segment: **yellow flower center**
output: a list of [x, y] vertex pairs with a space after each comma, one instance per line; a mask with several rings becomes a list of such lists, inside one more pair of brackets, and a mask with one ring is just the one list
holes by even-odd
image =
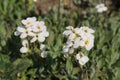
[[89, 40], [86, 40], [85, 43], [85, 45], [88, 45], [89, 44]]
[[26, 34], [30, 33], [28, 32], [30, 31], [26, 30]]
[[75, 31], [76, 30], [72, 29], [72, 32], [75, 33]]
[[41, 28], [40, 25], [35, 26], [38, 28], [36, 29], [40, 29]]
[[89, 30], [85, 30], [83, 31], [87, 33], [88, 31]]
[[26, 24], [29, 25], [31, 22], [28, 21]]

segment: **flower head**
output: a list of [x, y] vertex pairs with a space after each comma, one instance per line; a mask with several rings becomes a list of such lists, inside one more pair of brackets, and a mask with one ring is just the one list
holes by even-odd
[[89, 58], [86, 56], [81, 52], [80, 51], [77, 55], [76, 53], [76, 58], [79, 62], [79, 64], [83, 65], [89, 61]]
[[28, 37], [26, 36], [31, 36], [35, 34], [33, 33], [31, 28], [27, 28], [27, 29], [22, 27], [18, 27], [16, 33], [18, 33], [19, 36], [20, 34], [20, 38], [23, 38], [21, 39]]
[[20, 52], [23, 53], [27, 53], [29, 51], [29, 47], [28, 40], [23, 40], [22, 43], [22, 47], [20, 48]]
[[67, 43], [64, 47], [63, 45], [63, 49], [62, 53], [63, 53], [65, 57], [69, 57], [67, 56], [71, 54], [74, 52], [73, 43], [71, 41], [67, 41]]
[[42, 42], [44, 42], [47, 36], [48, 38], [49, 34], [49, 33], [46, 28], [44, 21], [36, 21], [36, 17], [29, 17], [25, 19], [24, 19], [21, 21], [23, 25], [22, 27], [20, 26], [18, 26], [16, 31], [14, 33], [15, 36], [20, 36], [20, 37], [22, 40], [22, 47], [20, 49], [21, 54], [22, 53], [26, 53], [32, 50], [28, 49], [32, 47], [29, 47], [29, 44], [33, 43], [37, 41], [38, 41], [38, 44], [41, 44], [41, 48], [40, 49], [42, 52], [42, 54], [45, 53], [44, 49], [44, 45], [42, 45]]
[[[63, 36], [64, 34], [67, 38], [68, 36], [66, 44], [63, 46], [63, 51], [62, 52], [64, 55], [64, 57], [68, 57], [70, 55], [75, 55], [73, 53], [77, 50], [75, 49], [80, 50], [83, 48], [84, 48], [89, 51], [90, 50], [91, 50], [94, 45], [94, 37], [93, 33], [96, 32], [94, 30], [88, 27], [84, 26], [83, 26], [79, 28], [74, 28], [71, 26], [70, 26], [65, 29], [68, 29], [64, 31], [63, 34]], [[87, 62], [88, 62], [89, 58], [82, 53], [80, 51], [76, 56], [77, 60], [79, 60], [79, 62], [82, 66], [83, 65]]]
[[46, 31], [46, 26], [45, 26], [43, 21], [36, 21], [38, 22], [34, 22], [32, 25], [34, 26], [32, 26], [33, 30], [33, 32], [39, 32]]
[[81, 33], [86, 34], [91, 34], [95, 32], [94, 30], [86, 26], [82, 26], [81, 29], [80, 27]]
[[107, 7], [102, 3], [100, 4], [99, 4], [96, 6], [97, 12], [101, 13], [105, 11], [107, 11]]
[[[85, 49], [89, 51], [94, 45], [94, 39], [92, 37], [88, 36], [84, 36], [80, 42], [80, 46], [87, 48]], [[92, 36], [92, 35], [91, 34], [91, 36]]]
[[31, 43], [32, 43], [38, 40], [40, 42], [44, 42], [46, 37], [50, 36], [48, 35], [50, 34], [46, 31], [43, 32], [34, 34], [32, 40], [31, 38]]
[[25, 27], [30, 27], [32, 23], [36, 22], [36, 17], [29, 17], [26, 19], [24, 19], [20, 22], [23, 22], [21, 23], [25, 25]]

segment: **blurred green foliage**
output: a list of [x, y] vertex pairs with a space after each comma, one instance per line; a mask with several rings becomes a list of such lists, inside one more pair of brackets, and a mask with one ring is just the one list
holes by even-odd
[[[95, 11], [95, 5], [96, 5], [101, 2], [100, 1], [98, 2], [96, 0], [89, 0], [89, 3], [84, 3], [89, 5], [88, 7], [84, 8], [84, 11], [82, 6], [80, 6], [72, 11], [64, 9], [62, 5], [57, 11], [56, 9], [51, 9], [48, 14], [50, 15], [42, 15], [44, 14], [37, 15], [35, 12], [35, 5], [33, 1], [31, 0], [0, 0], [0, 53], [0, 80], [120, 80], [120, 22], [120, 12], [115, 10], [111, 9], [110, 3], [106, 5], [108, 5], [109, 9], [107, 12], [103, 13], [100, 14]], [[31, 54], [27, 56], [25, 56], [19, 52], [19, 47], [20, 49], [21, 45], [19, 38], [14, 36], [14, 32], [16, 28], [20, 23], [20, 21], [24, 18], [28, 17], [31, 16], [35, 16], [40, 20], [44, 20], [47, 26], [50, 35], [46, 41], [48, 52], [49, 54], [47, 58], [42, 58], [37, 54]], [[83, 51], [90, 59], [90, 60], [86, 65], [82, 66], [77, 63], [76, 60], [70, 58], [70, 57], [66, 59], [61, 53], [63, 45], [65, 44], [65, 41], [63, 36], [62, 33], [67, 25], [71, 25], [77, 27], [84, 26], [82, 25], [88, 26], [94, 29], [95, 31], [95, 41], [94, 48], [89, 52], [88, 52], [84, 50]], [[76, 5], [81, 5], [81, 0], [74, 0], [74, 2], [78, 4]], [[92, 3], [90, 2], [95, 1], [96, 1], [96, 2]], [[82, 1], [86, 1], [87, 0], [82, 0]], [[60, 14], [59, 12], [58, 10], [60, 10]]]

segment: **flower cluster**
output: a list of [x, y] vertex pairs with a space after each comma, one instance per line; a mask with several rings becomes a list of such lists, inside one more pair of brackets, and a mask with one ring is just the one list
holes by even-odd
[[100, 4], [99, 4], [96, 6], [97, 12], [101, 13], [105, 11], [107, 11], [107, 7], [102, 3]]
[[[71, 26], [66, 27], [67, 30], [64, 31], [63, 34], [64, 35], [68, 37], [66, 44], [66, 45], [63, 46], [63, 53], [65, 57], [67, 57], [72, 54], [74, 53], [75, 49], [79, 49], [84, 48], [89, 51], [94, 45], [94, 37], [92, 33], [96, 32], [94, 30], [89, 28], [85, 26], [78, 28], [74, 28]], [[78, 62], [82, 65], [83, 65], [89, 60], [87, 56], [85, 56], [82, 52], [78, 52], [77, 56], [76, 54], [76, 59], [80, 61]]]
[[[24, 19], [20, 22], [24, 25], [22, 26], [18, 26], [16, 31], [13, 33], [17, 36], [21, 36], [20, 37], [22, 40], [22, 48], [20, 48], [20, 52], [22, 53], [26, 53], [30, 51], [29, 44], [30, 43], [35, 43], [36, 41], [41, 43], [45, 41], [45, 38], [49, 36], [49, 34], [46, 28], [44, 21], [36, 21], [36, 17], [30, 17], [26, 19]], [[43, 45], [40, 46], [42, 46], [41, 50], [44, 50], [44, 49]], [[41, 51], [43, 52], [45, 51]]]

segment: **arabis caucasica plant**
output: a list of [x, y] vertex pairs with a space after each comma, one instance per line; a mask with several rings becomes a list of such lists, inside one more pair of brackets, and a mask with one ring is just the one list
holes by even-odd
[[14, 32], [15, 36], [20, 36], [20, 37], [22, 41], [22, 47], [20, 49], [21, 54], [22, 53], [26, 53], [31, 51], [30, 47], [32, 47], [30, 45], [34, 43], [39, 43], [40, 45], [41, 54], [42, 56], [40, 57], [45, 57], [46, 55], [45, 49], [45, 45], [41, 43], [43, 43], [45, 40], [47, 36], [48, 38], [49, 34], [49, 33], [46, 28], [44, 21], [38, 21], [37, 22], [36, 17], [29, 17], [26, 19], [24, 19], [20, 22], [24, 25], [20, 26], [18, 26], [16, 31]]
[[96, 7], [98, 13], [103, 13], [101, 12], [107, 11], [107, 7], [102, 3], [100, 5], [99, 3]]
[[64, 35], [68, 37], [67, 40], [66, 44], [63, 46], [63, 53], [65, 57], [67, 57], [73, 54], [74, 54], [74, 53], [76, 49], [79, 51], [78, 53], [79, 54], [75, 54], [76, 56], [77, 61], [78, 60], [81, 65], [83, 65], [90, 60], [89, 59], [87, 56], [86, 56], [81, 52], [78, 50], [81, 50], [83, 48], [84, 48], [88, 51], [91, 50], [94, 45], [94, 37], [93, 33], [96, 32], [94, 30], [88, 27], [84, 26], [83, 26], [79, 28], [75, 28], [71, 26], [66, 27], [67, 30], [64, 31], [63, 34]]

